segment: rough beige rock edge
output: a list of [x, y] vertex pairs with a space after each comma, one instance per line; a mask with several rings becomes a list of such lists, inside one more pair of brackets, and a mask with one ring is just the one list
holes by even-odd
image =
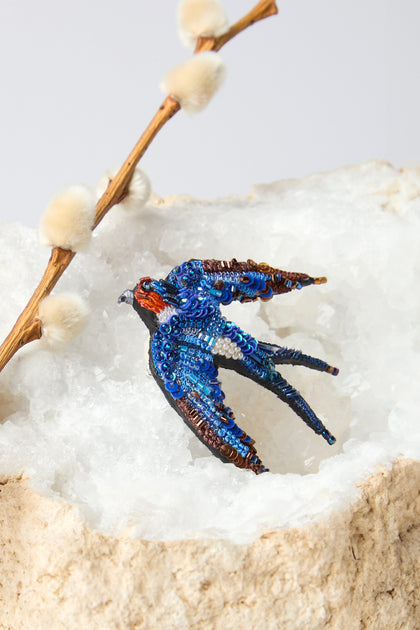
[[3, 477], [0, 481], [0, 625], [1, 630], [189, 629], [228, 630], [244, 626], [253, 630], [303, 630], [334, 629], [417, 630], [420, 626], [420, 462], [401, 459], [389, 470], [381, 470], [362, 485], [360, 495], [350, 508], [304, 527], [267, 533], [249, 545], [236, 546], [220, 540], [196, 540], [160, 542], [114, 538], [89, 530], [70, 506], [41, 496], [27, 486], [23, 478]]

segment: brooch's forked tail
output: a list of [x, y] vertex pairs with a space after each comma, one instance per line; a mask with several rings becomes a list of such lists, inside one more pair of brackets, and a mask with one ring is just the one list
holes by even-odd
[[292, 387], [278, 372], [275, 371], [270, 374], [268, 381], [261, 383], [276, 394], [279, 398], [289, 405], [292, 410], [317, 434], [321, 435], [331, 446], [336, 442], [336, 438], [329, 432], [311, 408], [297, 390]]
[[267, 354], [274, 364], [287, 364], [304, 366], [318, 371], [325, 372], [335, 376], [339, 374], [339, 369], [330, 365], [326, 362], [322, 360], [303, 353], [299, 350], [298, 350], [264, 342], [259, 342], [258, 347]]
[[294, 411], [315, 433], [320, 435], [332, 446], [337, 440], [326, 428], [298, 391], [287, 382], [280, 373], [275, 370], [275, 364], [299, 365], [334, 375], [338, 374], [339, 370], [320, 359], [302, 353], [301, 351], [264, 342], [258, 342], [254, 350], [240, 361], [223, 360], [219, 361], [222, 366], [238, 371], [274, 393]]

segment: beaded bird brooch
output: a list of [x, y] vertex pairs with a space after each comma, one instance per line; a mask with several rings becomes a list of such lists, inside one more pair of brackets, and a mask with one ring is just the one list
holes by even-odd
[[339, 371], [325, 362], [296, 350], [259, 341], [222, 316], [219, 305], [228, 305], [234, 300], [241, 302], [270, 299], [274, 295], [285, 293], [311, 285], [325, 283], [327, 278], [313, 278], [303, 273], [286, 272], [251, 260], [240, 262], [234, 259], [228, 262], [213, 260], [191, 260], [173, 269], [164, 280], [154, 280], [148, 277], [140, 279], [134, 290], [126, 290], [118, 300], [131, 304], [149, 329], [151, 335], [149, 356], [151, 372], [169, 402], [199, 439], [221, 460], [253, 471], [257, 474], [267, 471], [258, 456], [252, 438], [236, 425], [233, 411], [224, 404], [224, 396], [218, 376], [218, 367], [232, 369], [269, 389], [292, 408], [315, 433], [319, 434], [331, 445], [336, 441], [296, 389], [289, 384], [275, 368], [276, 364], [299, 365], [336, 375]]

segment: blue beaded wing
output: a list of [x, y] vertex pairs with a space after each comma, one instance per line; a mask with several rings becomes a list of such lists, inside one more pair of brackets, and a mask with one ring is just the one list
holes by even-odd
[[224, 396], [218, 376], [218, 372], [211, 349], [215, 331], [201, 331], [201, 321], [196, 318], [187, 318], [174, 314], [168, 322], [162, 324], [153, 336], [151, 343], [151, 370], [172, 406], [174, 406], [192, 431], [212, 452], [224, 461], [233, 461], [237, 466], [249, 468], [260, 474], [265, 469], [256, 453], [253, 440], [236, 425], [232, 410], [224, 404]]
[[294, 289], [300, 289], [311, 284], [320, 284], [326, 282], [326, 278], [310, 278], [308, 274], [282, 271], [271, 267], [265, 263], [258, 264], [250, 259], [246, 262], [239, 262], [235, 258], [231, 261], [203, 260], [191, 260], [175, 268], [168, 274], [166, 281], [179, 290], [185, 290], [186, 295], [191, 295], [197, 291], [207, 291], [218, 304], [228, 305], [235, 300], [242, 302], [253, 301], [257, 299], [268, 300], [274, 295], [288, 292]]

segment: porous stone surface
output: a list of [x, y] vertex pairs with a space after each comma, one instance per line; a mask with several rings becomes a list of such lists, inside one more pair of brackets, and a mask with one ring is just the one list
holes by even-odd
[[249, 544], [237, 545], [224, 540], [196, 539], [160, 542], [109, 536], [90, 530], [71, 505], [42, 496], [30, 488], [23, 477], [2, 477], [0, 484], [0, 629], [5, 630], [157, 629], [227, 630], [245, 626], [254, 630], [334, 630], [417, 630], [420, 626], [420, 462], [401, 458], [390, 468], [380, 470], [361, 486], [357, 499], [348, 508], [301, 527], [268, 532]]

